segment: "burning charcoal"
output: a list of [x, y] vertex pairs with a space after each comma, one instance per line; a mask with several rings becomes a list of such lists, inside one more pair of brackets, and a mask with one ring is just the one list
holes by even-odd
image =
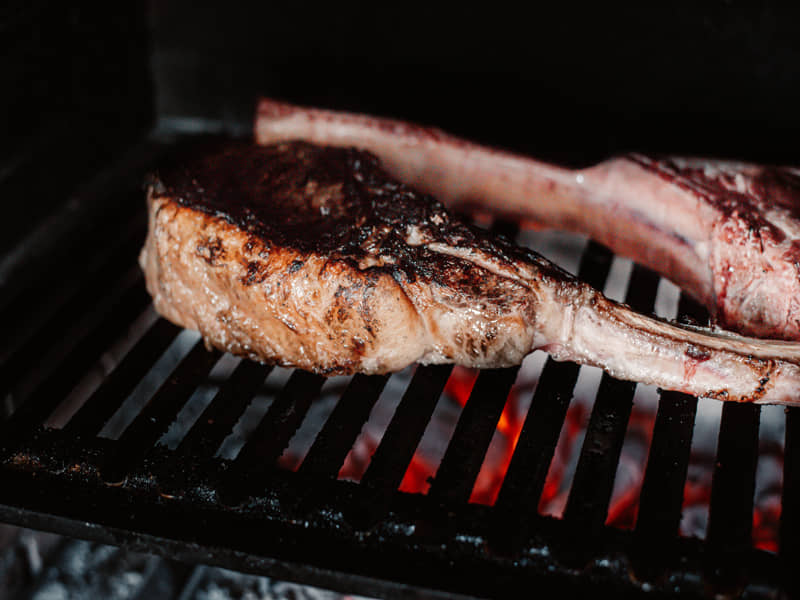
[[199, 567], [181, 596], [181, 600], [346, 600], [367, 600], [358, 596], [346, 595], [302, 584], [276, 581], [269, 578], [245, 574], [219, 568]]
[[63, 548], [55, 560], [46, 567], [31, 596], [31, 600], [59, 600], [63, 598], [77, 599], [110, 598], [117, 600], [123, 600], [136, 598], [157, 567], [160, 559], [153, 556], [127, 552], [119, 548], [82, 541], [69, 541]]

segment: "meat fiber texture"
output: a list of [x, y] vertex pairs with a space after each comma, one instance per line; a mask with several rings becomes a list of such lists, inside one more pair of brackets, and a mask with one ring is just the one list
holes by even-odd
[[672, 324], [636, 313], [612, 301], [533, 252], [457, 220], [437, 200], [391, 178], [371, 153], [295, 142], [261, 147], [247, 144], [231, 144], [154, 175], [148, 187], [149, 230], [140, 260], [157, 311], [173, 322], [201, 332], [208, 345], [266, 363], [293, 366], [323, 374], [380, 373], [396, 371], [412, 363], [453, 363], [478, 368], [516, 365], [534, 349], [544, 349], [557, 359], [599, 366], [614, 376], [713, 398], [758, 402], [798, 403], [800, 349], [797, 344], [763, 341]]

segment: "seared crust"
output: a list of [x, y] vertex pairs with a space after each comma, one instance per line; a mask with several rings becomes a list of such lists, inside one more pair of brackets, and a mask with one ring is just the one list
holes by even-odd
[[372, 155], [361, 151], [289, 143], [268, 147], [232, 145], [153, 179], [148, 191], [149, 231], [140, 259], [157, 311], [174, 322], [201, 332], [208, 345], [260, 361], [294, 366], [324, 374], [379, 373], [398, 370], [414, 362], [450, 362], [473, 367], [500, 367], [519, 364], [530, 351], [542, 347], [557, 359], [599, 366], [614, 376], [699, 395], [740, 401], [800, 404], [800, 344], [762, 341], [672, 325], [637, 314], [571, 277], [538, 255], [458, 222], [438, 202], [388, 178]]
[[293, 143], [264, 148], [247, 145], [230, 145], [182, 168], [154, 176], [148, 189], [149, 233], [140, 259], [157, 311], [175, 323], [201, 332], [208, 345], [265, 362], [295, 366], [325, 374], [394, 371], [414, 362], [456, 362], [479, 367], [517, 364], [532, 349], [535, 320], [530, 283], [482, 268], [473, 261], [445, 250], [459, 245], [485, 251], [499, 269], [514, 262], [511, 254], [528, 254], [508, 244], [490, 241], [483, 233], [452, 220], [441, 204], [389, 179], [370, 153]]

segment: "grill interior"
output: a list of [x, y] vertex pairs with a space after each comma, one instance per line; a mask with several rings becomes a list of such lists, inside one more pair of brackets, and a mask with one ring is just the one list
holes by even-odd
[[[787, 409], [780, 544], [777, 554], [753, 548], [753, 502], [759, 446], [759, 406], [723, 405], [706, 540], [677, 536], [698, 400], [682, 394], [661, 392], [633, 531], [606, 526], [614, 481], [637, 385], [602, 376], [562, 518], [543, 516], [536, 510], [579, 374], [578, 365], [545, 361], [516, 448], [494, 505], [471, 503], [469, 498], [519, 369], [484, 370], [478, 375], [426, 495], [397, 491], [453, 370], [450, 366], [418, 366], [404, 391], [360, 481], [338, 479], [339, 472], [390, 377], [358, 375], [350, 379], [296, 470], [279, 467], [277, 462], [321, 392], [325, 379], [299, 370], [292, 372], [232, 460], [217, 454], [274, 369], [247, 361], [238, 362], [189, 429], [169, 447], [159, 442], [196, 391], [206, 385], [222, 354], [207, 351], [199, 340], [179, 360], [167, 378], [124, 421], [116, 418], [127, 399], [182, 332], [153, 314], [136, 259], [145, 228], [141, 181], [145, 170], [197, 140], [158, 132], [81, 186], [74, 202], [38, 228], [24, 260], [10, 255], [3, 265], [4, 284], [0, 312], [4, 343], [0, 351], [0, 383], [6, 408], [0, 431], [0, 520], [174, 557], [372, 596], [411, 597], [512, 597], [519, 588], [574, 592], [681, 594], [700, 597], [742, 592], [751, 597], [773, 597], [789, 584], [789, 567], [798, 557], [800, 466], [797, 462], [800, 425], [797, 409]], [[659, 284], [657, 275], [635, 264], [625, 301], [641, 312], [653, 312]], [[589, 242], [581, 258], [577, 276], [603, 290], [614, 258], [605, 248]], [[707, 319], [704, 310], [682, 295], [678, 313], [701, 322]], [[501, 222], [491, 225], [501, 234], [516, 236], [515, 226]], [[78, 404], [67, 406], [81, 394], [75, 388], [91, 390]], [[85, 222], [114, 224], [87, 231]], [[107, 432], [116, 421], [119, 435]]]

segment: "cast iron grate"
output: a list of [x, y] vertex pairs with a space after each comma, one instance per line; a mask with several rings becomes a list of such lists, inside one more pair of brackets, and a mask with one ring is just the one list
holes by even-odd
[[[102, 202], [117, 200], [118, 235], [68, 237], [35, 276], [30, 275], [0, 303], [4, 345], [0, 352], [0, 382], [8, 413], [1, 425], [0, 520], [205, 563], [374, 596], [510, 597], [519, 589], [661, 594], [681, 593], [699, 597], [730, 591], [773, 597], [788, 581], [786, 568], [798, 557], [800, 466], [797, 461], [800, 420], [796, 409], [787, 410], [781, 541], [778, 555], [752, 548], [753, 496], [758, 449], [759, 407], [728, 404], [724, 405], [706, 541], [679, 537], [678, 533], [697, 399], [665, 391], [660, 398], [634, 530], [625, 531], [606, 526], [612, 487], [632, 405], [635, 385], [602, 376], [562, 520], [541, 516], [536, 510], [578, 375], [577, 365], [546, 360], [507, 472], [493, 507], [470, 503], [469, 498], [518, 369], [487, 370], [479, 373], [427, 495], [397, 491], [453, 369], [447, 365], [417, 367], [359, 483], [337, 479], [337, 474], [390, 377], [353, 376], [295, 472], [276, 465], [324, 385], [322, 377], [295, 370], [233, 460], [215, 455], [270, 374], [271, 368], [245, 361], [239, 363], [173, 450], [157, 443], [222, 356], [196, 343], [115, 440], [98, 434], [181, 331], [162, 319], [154, 319], [60, 429], [44, 425], [102, 355], [151, 309], [135, 259], [144, 231], [139, 169], [123, 168], [92, 193]], [[652, 312], [660, 279], [635, 265], [626, 301], [639, 311]], [[603, 247], [590, 242], [582, 258], [578, 276], [602, 289], [614, 257]], [[702, 322], [704, 311], [682, 296], [679, 312]], [[144, 151], [158, 157], [170, 144], [149, 144]], [[514, 228], [498, 222], [497, 229], [513, 236]]]

